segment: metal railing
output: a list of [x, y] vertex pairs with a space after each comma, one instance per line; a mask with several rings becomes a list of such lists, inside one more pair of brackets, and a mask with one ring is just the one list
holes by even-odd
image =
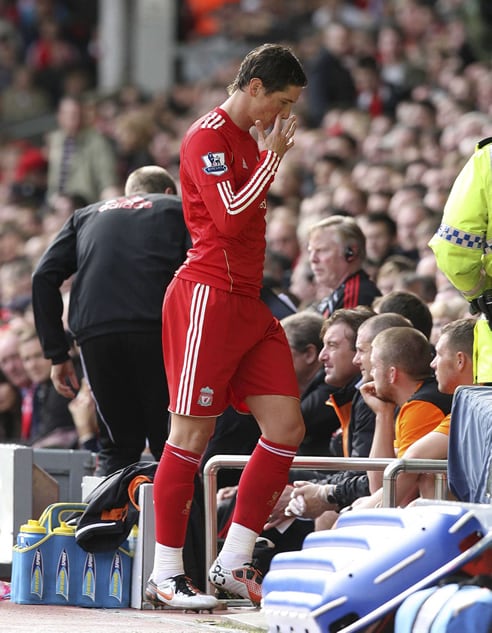
[[383, 507], [394, 507], [396, 503], [397, 476], [402, 472], [425, 473], [433, 473], [436, 475], [435, 486], [435, 498], [439, 500], [445, 499], [447, 492], [447, 460], [419, 459], [397, 459], [392, 461], [386, 468], [383, 475], [383, 499], [382, 503]]

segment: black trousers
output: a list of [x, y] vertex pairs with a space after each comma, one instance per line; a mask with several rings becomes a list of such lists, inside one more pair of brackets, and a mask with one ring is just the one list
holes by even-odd
[[97, 475], [106, 475], [138, 461], [147, 445], [155, 459], [159, 461], [168, 433], [168, 414], [169, 396], [162, 354], [161, 331], [147, 332], [115, 333], [94, 337], [80, 345], [84, 373], [89, 384], [97, 405], [101, 448], [98, 458]]

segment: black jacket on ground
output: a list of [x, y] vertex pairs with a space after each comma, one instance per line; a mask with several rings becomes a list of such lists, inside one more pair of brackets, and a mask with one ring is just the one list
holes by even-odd
[[86, 499], [87, 504], [86, 508], [78, 518], [75, 536], [76, 541], [84, 550], [92, 552], [111, 551], [121, 546], [128, 537], [133, 526], [137, 524], [139, 515], [138, 498], [138, 487], [143, 483], [153, 483], [158, 462], [138, 462], [122, 469], [104, 478], [92, 491]]
[[[130, 534], [132, 527], [138, 523], [140, 509], [138, 505], [139, 486], [145, 483], [153, 483], [158, 463], [141, 461], [130, 465], [105, 477], [92, 491], [86, 499], [87, 505], [83, 511], [72, 516], [72, 520], [76, 525], [75, 540], [85, 551], [96, 552], [113, 551], [124, 543]], [[184, 559], [185, 571], [200, 588], [205, 589], [204, 566], [205, 554], [203, 497], [197, 476], [195, 482], [195, 493], [190, 512], [190, 519], [188, 523], [183, 555]]]

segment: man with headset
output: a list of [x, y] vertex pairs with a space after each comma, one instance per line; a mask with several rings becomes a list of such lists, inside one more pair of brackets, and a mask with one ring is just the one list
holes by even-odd
[[316, 310], [325, 317], [329, 316], [336, 310], [340, 308], [353, 308], [359, 305], [371, 306], [375, 298], [382, 294], [362, 267], [365, 257], [365, 237], [357, 223], [352, 217], [335, 215], [321, 220], [312, 226], [309, 233], [308, 248], [310, 265], [316, 281], [320, 287], [330, 288], [330, 294], [320, 301]]

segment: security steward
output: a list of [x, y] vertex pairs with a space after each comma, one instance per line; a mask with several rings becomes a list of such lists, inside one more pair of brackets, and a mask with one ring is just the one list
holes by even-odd
[[478, 142], [473, 155], [468, 160], [458, 175], [452, 187], [443, 212], [442, 222], [429, 244], [436, 257], [438, 267], [470, 303], [471, 314], [480, 314], [475, 326], [474, 337], [474, 372], [475, 384], [492, 383], [492, 187], [492, 136]]

